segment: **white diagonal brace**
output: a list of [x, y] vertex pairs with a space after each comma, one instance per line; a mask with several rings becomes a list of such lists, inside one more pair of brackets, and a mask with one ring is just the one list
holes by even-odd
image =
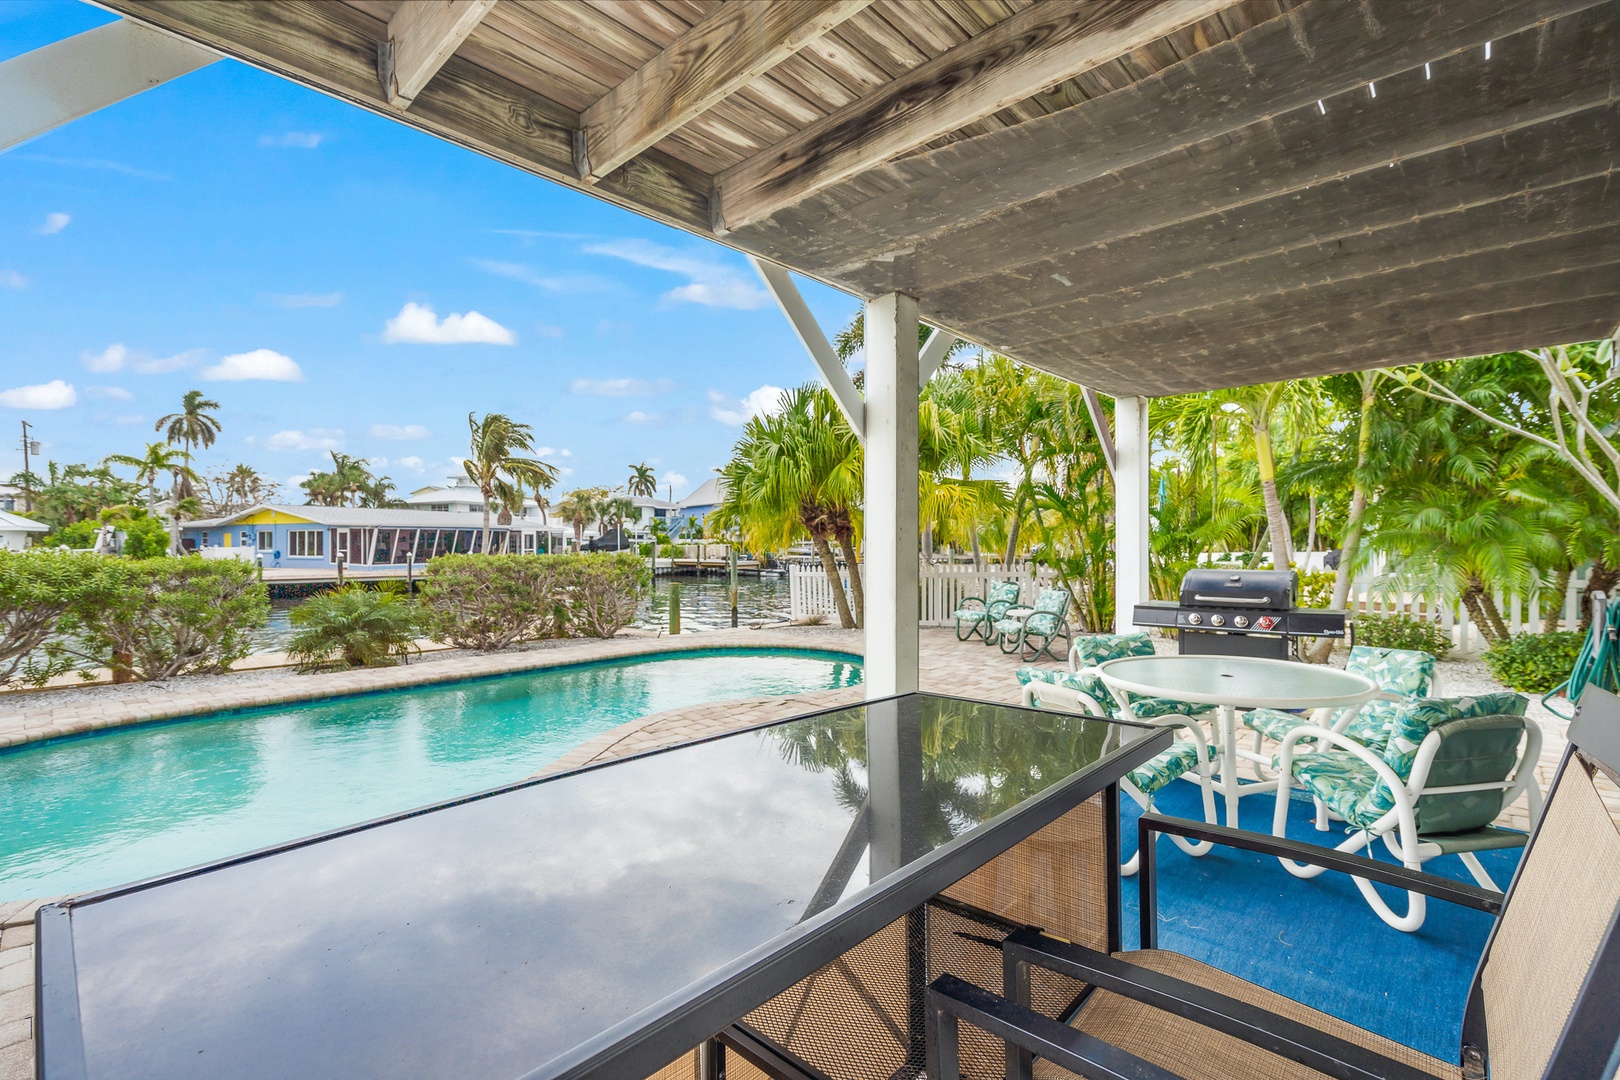
[[1082, 392], [1094, 430], [1098, 438], [1106, 465], [1111, 476], [1117, 472], [1117, 452], [1112, 433], [1097, 392], [1089, 387], [1082, 387]]
[[816, 364], [855, 435], [865, 445], [865, 403], [840, 359], [784, 268], [750, 255], [749, 259], [784, 313], [804, 347]]
[[0, 63], [0, 152], [60, 126], [219, 60], [222, 54], [182, 39], [123, 19], [42, 47]]
[[945, 330], [935, 328], [922, 348], [919, 358], [919, 391], [926, 385], [952, 348], [959, 339], [953, 334]]
[[402, 110], [408, 109], [411, 103], [495, 4], [496, 0], [404, 0], [388, 22], [387, 38], [379, 44], [378, 59], [379, 78], [390, 105]]

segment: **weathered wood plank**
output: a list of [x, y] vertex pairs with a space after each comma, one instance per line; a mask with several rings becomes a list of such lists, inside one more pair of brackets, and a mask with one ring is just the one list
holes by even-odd
[[1213, 387], [1273, 380], [1275, 371], [1296, 356], [1303, 361], [1289, 378], [1311, 371], [1310, 360], [1349, 352], [1359, 356], [1375, 345], [1385, 352], [1383, 365], [1417, 362], [1396, 348], [1401, 342], [1445, 342], [1454, 357], [1493, 350], [1469, 333], [1470, 325], [1487, 316], [1582, 301], [1608, 305], [1608, 320], [1620, 323], [1620, 252], [1587, 249], [1579, 252], [1583, 265], [1551, 274], [1516, 277], [1511, 269], [1503, 269], [1504, 279], [1455, 289], [1442, 275], [1410, 295], [1389, 294], [1366, 282], [1360, 289], [1326, 289], [1306, 308], [1257, 303], [1252, 310], [1217, 321], [1182, 320], [1181, 326], [1161, 325], [1154, 334], [1110, 335], [1107, 331], [1065, 342], [1050, 342], [1025, 350], [1019, 357], [1039, 365], [1041, 357], [1074, 356], [1105, 358], [1122, 370], [1142, 369], [1136, 378], [1147, 381], [1159, 377], [1150, 370], [1173, 358], [1197, 366]]
[[[578, 114], [453, 55], [404, 114], [387, 105], [375, 73], [375, 53], [385, 24], [347, 5], [296, 0], [109, 0], [106, 6], [132, 18], [158, 26], [262, 68], [536, 174], [578, 187], [572, 160], [572, 132], [578, 125]], [[595, 189], [603, 198], [667, 223], [707, 233], [710, 178], [671, 157], [650, 150]]]
[[403, 111], [478, 25], [497, 0], [414, 0], [400, 4], [389, 21], [378, 52], [378, 72], [387, 103]]
[[[1233, 138], [1212, 140], [1162, 161], [1146, 163], [1046, 197], [918, 244], [902, 256], [879, 266], [917, 296], [1010, 270], [1036, 280], [1023, 269], [1049, 259], [1058, 265], [1045, 273], [1074, 277], [1062, 265], [1068, 260], [1078, 269], [1086, 257], [1068, 259], [1078, 250], [1270, 201], [1276, 217], [1266, 231], [1280, 234], [1296, 227], [1294, 208], [1311, 202], [1314, 189], [1352, 175], [1385, 172], [1465, 145], [1486, 144], [1525, 129], [1606, 108], [1616, 97], [1620, 69], [1611, 58], [1620, 44], [1620, 4], [1570, 16], [1573, 33], [1560, 36], [1565, 48], [1547, 50], [1537, 29], [1500, 40], [1489, 64], [1470, 54], [1432, 63], [1430, 80], [1421, 67], [1388, 78], [1376, 99], [1363, 87], [1324, 101], [1325, 115], [1313, 104], [1246, 129]], [[1555, 147], [1542, 147], [1543, 156], [1525, 164], [1545, 167], [1560, 155]], [[1456, 180], [1474, 173], [1469, 162], [1451, 156]], [[1062, 294], [1056, 280], [1047, 279], [1047, 291]], [[843, 267], [828, 268], [836, 278]]]
[[1309, 304], [1314, 290], [1376, 277], [1378, 287], [1393, 295], [1440, 272], [1460, 283], [1458, 258], [1491, 255], [1541, 274], [1563, 267], [1571, 238], [1597, 229], [1609, 240], [1620, 240], [1620, 189], [1612, 173], [1570, 185], [1516, 196], [1453, 213], [1424, 217], [1412, 223], [1305, 244], [1262, 259], [1221, 263], [1171, 279], [1151, 279], [1117, 292], [1074, 300], [1068, 304], [974, 323], [989, 338], [1015, 336], [1025, 348], [1106, 328], [1123, 334], [1166, 318], [1210, 319], [1235, 306], [1249, 306], [1266, 297]]
[[1146, 360], [1137, 352], [1116, 355], [1047, 351], [1018, 357], [1026, 363], [1114, 396], [1160, 396], [1395, 365], [1426, 362], [1599, 338], [1612, 332], [1620, 309], [1620, 293], [1602, 293], [1515, 304], [1508, 307], [1456, 308], [1454, 300], [1441, 300], [1412, 320], [1415, 330], [1378, 335], [1355, 327], [1356, 338], [1336, 337], [1325, 327], [1307, 341], [1282, 347], [1265, 343], [1234, 345], [1216, 353], [1168, 352]]
[[1130, 0], [1097, 0], [1091, 3], [1051, 0], [995, 25], [982, 34], [920, 66], [717, 178], [717, 232], [742, 227], [864, 170], [985, 117], [1035, 93], [1228, 6], [1231, 0], [1167, 0], [1158, 4]]
[[990, 214], [1104, 177], [1349, 91], [1455, 53], [1591, 7], [1606, 0], [1477, 0], [1464, 4], [1413, 3], [1408, 0], [1310, 0], [1281, 17], [1224, 43], [1193, 42], [1204, 49], [1158, 75], [1018, 127], [950, 146], [905, 163], [909, 183], [879, 198], [845, 201], [834, 190], [741, 231], [736, 240], [805, 266], [824, 268], [910, 250], [929, 236], [982, 220]]

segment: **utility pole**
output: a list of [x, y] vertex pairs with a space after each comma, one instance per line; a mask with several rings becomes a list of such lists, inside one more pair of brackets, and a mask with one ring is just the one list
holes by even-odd
[[39, 451], [39, 444], [30, 440], [29, 435], [30, 423], [25, 420], [21, 422], [22, 434], [22, 440], [21, 445], [24, 463], [23, 475], [24, 479], [23, 487], [25, 502], [25, 512], [32, 512], [32, 495], [30, 455], [31, 451], [36, 455]]

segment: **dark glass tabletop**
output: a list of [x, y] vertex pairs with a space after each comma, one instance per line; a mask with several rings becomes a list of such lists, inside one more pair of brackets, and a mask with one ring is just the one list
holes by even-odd
[[1111, 725], [1101, 720], [923, 695], [910, 695], [759, 728], [476, 797], [43, 911], [40, 922], [41, 1005], [39, 1047], [47, 1078], [491, 1077], [646, 1074], [1083, 800], [1159, 749], [1160, 734], [1109, 752]]

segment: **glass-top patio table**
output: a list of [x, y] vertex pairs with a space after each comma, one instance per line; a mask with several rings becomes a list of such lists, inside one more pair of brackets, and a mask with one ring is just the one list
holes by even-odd
[[[999, 939], [1018, 925], [1038, 925], [1099, 948], [1118, 948], [1117, 778], [1170, 744], [1167, 730], [1121, 741], [1119, 725], [1091, 718], [924, 695], [908, 695], [782, 722], [519, 785], [40, 909], [37, 1051], [46, 1080], [329, 1077], [586, 1078], [694, 1077], [714, 1071], [714, 1055], [740, 1054], [733, 1076], [803, 1076], [792, 1063], [806, 1060], [833, 1077], [913, 1075], [922, 1068], [922, 987], [942, 969], [1000, 983]], [[1056, 1015], [1076, 990], [1040, 986]]]
[[1130, 715], [1129, 694], [1165, 698], [1218, 707], [1218, 778], [1214, 780], [1214, 789], [1224, 795], [1228, 826], [1237, 827], [1240, 796], [1275, 790], [1279, 780], [1245, 783], [1239, 781], [1236, 713], [1238, 709], [1314, 710], [1318, 708], [1359, 706], [1380, 694], [1379, 686], [1365, 677], [1336, 668], [1293, 661], [1246, 657], [1184, 655], [1126, 657], [1098, 664], [1097, 673], [1114, 694], [1126, 715]]

